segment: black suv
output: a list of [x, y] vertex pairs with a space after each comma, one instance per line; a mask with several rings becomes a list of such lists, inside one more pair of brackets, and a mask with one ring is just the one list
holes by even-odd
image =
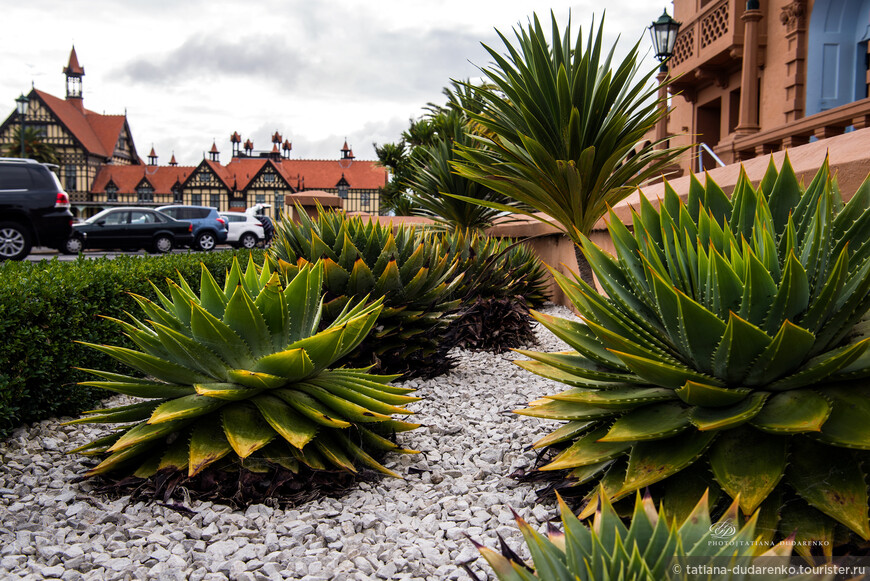
[[0, 157], [0, 260], [20, 260], [27, 256], [34, 245], [61, 249], [72, 232], [73, 215], [70, 210], [69, 196], [64, 190], [49, 165], [26, 159]]

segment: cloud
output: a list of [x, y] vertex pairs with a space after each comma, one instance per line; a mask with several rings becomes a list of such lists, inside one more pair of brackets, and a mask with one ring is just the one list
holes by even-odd
[[200, 79], [219, 78], [225, 76], [271, 81], [283, 85], [294, 85], [307, 63], [297, 49], [290, 46], [285, 38], [270, 36], [251, 36], [232, 41], [199, 35], [188, 39], [178, 47], [159, 57], [138, 57], [113, 72], [123, 79], [138, 83], [163, 85]]

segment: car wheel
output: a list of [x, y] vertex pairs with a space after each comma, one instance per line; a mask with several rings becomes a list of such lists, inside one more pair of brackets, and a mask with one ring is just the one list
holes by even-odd
[[84, 247], [83, 241], [80, 237], [76, 236], [71, 236], [60, 249], [61, 252], [65, 254], [72, 255], [78, 254], [83, 251]]
[[163, 235], [159, 235], [154, 241], [154, 250], [158, 253], [167, 253], [171, 251], [173, 247], [173, 240], [169, 236]]
[[204, 251], [208, 251], [213, 250], [217, 243], [215, 236], [212, 232], [202, 232], [197, 238], [196, 243], [196, 247], [200, 250]]
[[251, 233], [246, 233], [241, 236], [239, 243], [240, 247], [247, 249], [252, 249], [256, 246], [258, 241], [257, 236]]
[[0, 260], [20, 260], [28, 255], [32, 247], [31, 236], [29, 230], [21, 224], [14, 222], [0, 222]]

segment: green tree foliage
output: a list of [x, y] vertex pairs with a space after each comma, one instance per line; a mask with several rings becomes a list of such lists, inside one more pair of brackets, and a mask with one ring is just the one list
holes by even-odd
[[[35, 128], [25, 126], [24, 131], [24, 157], [45, 163], [58, 164], [58, 159], [54, 147], [44, 141], [42, 133]], [[3, 153], [8, 157], [21, 157], [21, 125], [14, 128], [12, 135], [12, 141], [5, 149]]]

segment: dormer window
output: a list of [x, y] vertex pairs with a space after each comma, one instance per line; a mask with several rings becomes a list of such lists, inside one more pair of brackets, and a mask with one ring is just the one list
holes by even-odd
[[338, 189], [338, 194], [340, 198], [346, 200], [348, 197], [348, 193], [349, 189], [348, 185], [339, 185], [337, 189]]
[[172, 187], [173, 203], [176, 204], [183, 204], [183, 195], [180, 187], [176, 185]]
[[118, 202], [118, 188], [113, 184], [111, 184], [106, 187], [106, 202]]
[[137, 188], [138, 202], [141, 203], [153, 203], [154, 197], [153, 199], [154, 190], [151, 186], [143, 184]]

